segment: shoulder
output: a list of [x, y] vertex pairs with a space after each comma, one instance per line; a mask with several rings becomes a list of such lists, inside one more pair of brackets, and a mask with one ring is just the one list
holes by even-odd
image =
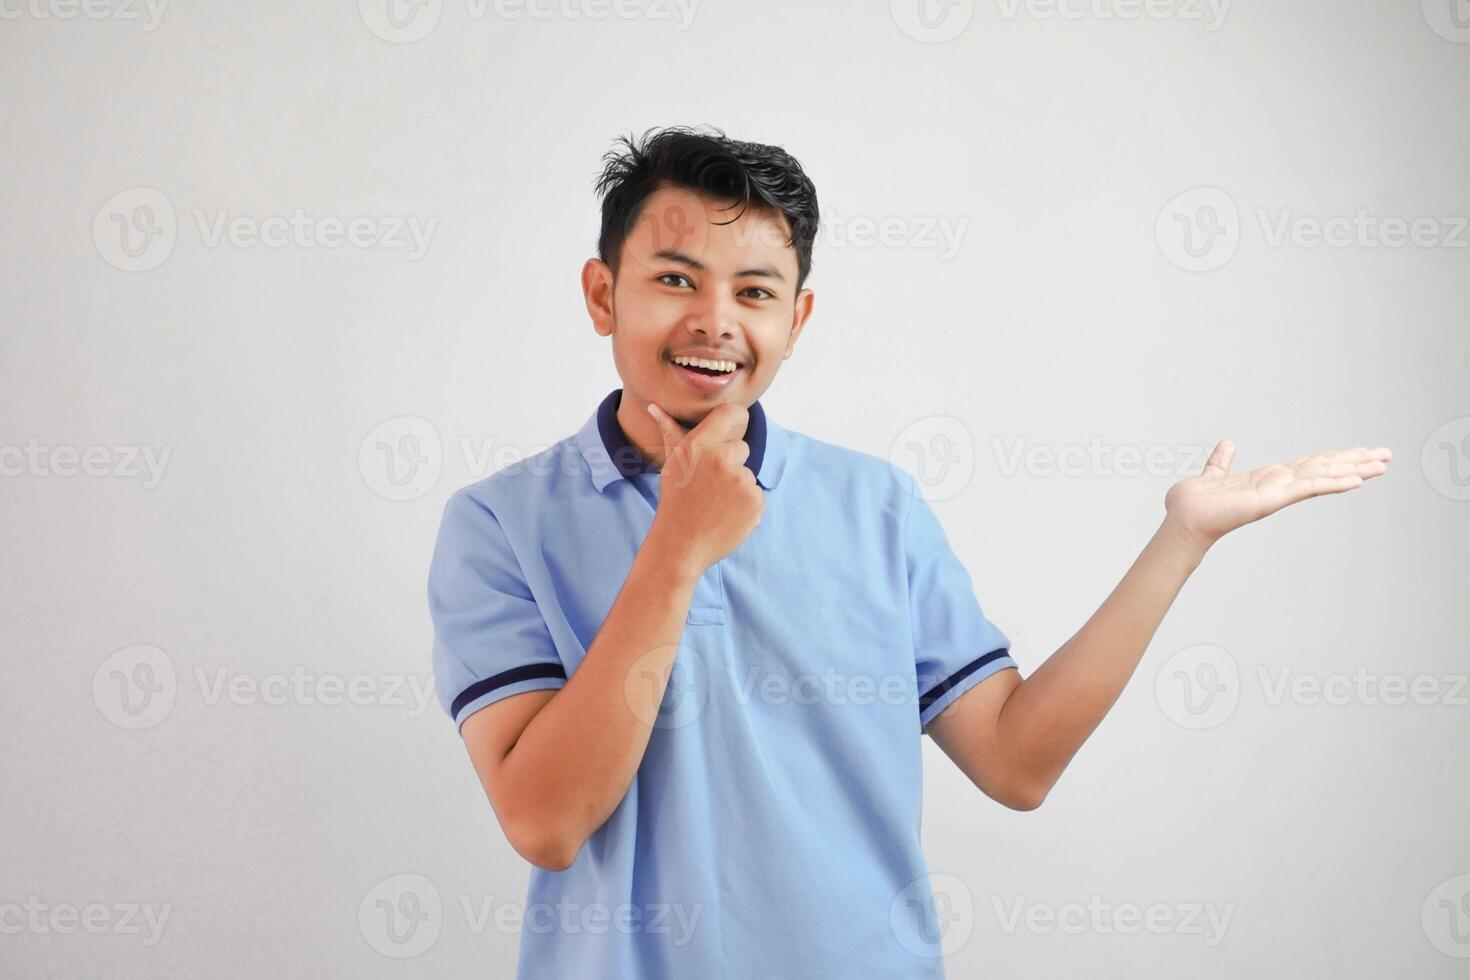
[[569, 436], [538, 452], [507, 463], [485, 477], [460, 487], [451, 494], [445, 505], [445, 518], [483, 518], [488, 515], [498, 518], [521, 514], [530, 509], [561, 499], [574, 488], [587, 482], [587, 465], [577, 448], [574, 438]]
[[916, 485], [915, 477], [905, 469], [876, 454], [844, 446], [803, 433], [786, 429], [791, 463], [801, 475], [802, 485], [810, 490], [833, 496], [845, 502], [850, 512], [860, 513], [869, 512], [894, 520], [902, 520]]

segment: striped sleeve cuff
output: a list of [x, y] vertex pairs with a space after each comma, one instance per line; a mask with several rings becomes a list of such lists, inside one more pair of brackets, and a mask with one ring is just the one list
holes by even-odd
[[1009, 655], [1008, 648], [1001, 648], [982, 655], [959, 669], [921, 694], [919, 701], [919, 713], [921, 729], [926, 726], [941, 712], [971, 688], [1001, 669], [1018, 667]]
[[541, 663], [520, 666], [477, 681], [462, 691], [452, 702], [451, 714], [457, 727], [461, 727], [469, 716], [480, 709], [512, 695], [538, 690], [560, 689], [567, 680], [564, 666], [559, 663]]

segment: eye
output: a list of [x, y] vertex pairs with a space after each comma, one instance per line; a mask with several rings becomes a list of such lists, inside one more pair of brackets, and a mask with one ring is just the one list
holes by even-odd
[[680, 280], [685, 284], [689, 284], [689, 280], [681, 274], [671, 272], [663, 274], [657, 277], [659, 281], [671, 286], [678, 286], [679, 282], [669, 282], [669, 280]]
[[754, 296], [751, 298], [759, 299], [774, 298], [774, 294], [761, 287], [750, 287], [742, 292], [743, 294], [756, 293], [764, 294], [759, 296]]

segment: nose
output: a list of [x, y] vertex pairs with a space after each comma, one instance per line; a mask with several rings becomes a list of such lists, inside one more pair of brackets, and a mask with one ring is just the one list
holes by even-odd
[[727, 339], [735, 337], [739, 330], [738, 308], [732, 297], [721, 295], [719, 291], [710, 290], [697, 299], [687, 318], [687, 327], [693, 333], [712, 338]]

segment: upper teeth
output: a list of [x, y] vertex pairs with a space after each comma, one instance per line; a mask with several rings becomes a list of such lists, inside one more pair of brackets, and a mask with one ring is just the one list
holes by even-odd
[[714, 360], [695, 357], [677, 356], [672, 359], [677, 364], [699, 367], [710, 370], [714, 370], [727, 372], [735, 370], [737, 366], [736, 362], [729, 360]]

